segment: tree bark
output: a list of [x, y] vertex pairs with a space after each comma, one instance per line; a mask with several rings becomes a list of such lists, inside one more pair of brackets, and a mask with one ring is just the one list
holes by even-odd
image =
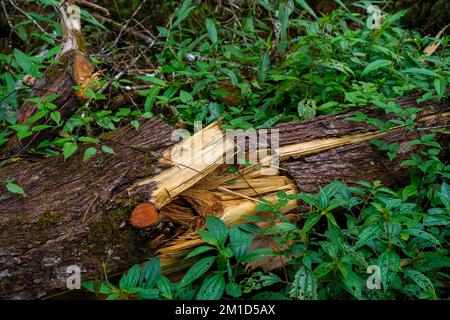
[[[102, 275], [104, 265], [112, 273], [123, 271], [132, 264], [143, 261], [154, 254], [155, 250], [184, 229], [172, 221], [163, 221], [156, 227], [149, 230], [138, 230], [129, 225], [128, 218], [133, 209], [142, 202], [151, 202], [151, 194], [158, 187], [151, 183], [135, 186], [137, 182], [169, 170], [154, 154], [162, 155], [171, 142], [172, 128], [159, 120], [151, 119], [143, 122], [138, 130], [128, 127], [100, 136], [100, 140], [114, 149], [115, 155], [99, 153], [86, 162], [82, 162], [82, 150], [64, 162], [61, 156], [44, 159], [32, 158], [23, 158], [0, 167], [0, 182], [13, 178], [27, 193], [26, 197], [7, 192], [4, 186], [0, 185], [0, 299], [33, 299], [66, 289], [67, 266], [76, 265], [81, 268], [83, 281]], [[378, 139], [390, 142], [401, 142], [397, 159], [390, 162], [384, 153], [377, 150], [368, 139], [283, 158], [280, 165], [289, 179], [295, 183], [299, 192], [316, 192], [319, 187], [336, 179], [349, 183], [377, 179], [388, 185], [405, 182], [406, 172], [399, 164], [412, 151], [408, 141], [429, 132], [432, 127], [448, 125], [450, 106], [448, 101], [422, 103], [423, 111], [416, 122], [416, 126], [429, 129], [409, 131], [405, 128], [398, 128], [388, 132]], [[367, 124], [345, 120], [354, 112], [345, 112], [335, 115], [321, 116], [309, 121], [281, 124], [275, 128], [279, 130], [281, 147], [310, 141], [319, 143], [325, 139], [354, 135], [377, 130]], [[388, 120], [383, 112], [368, 106], [364, 111], [371, 117]], [[399, 99], [401, 106], [416, 106], [415, 97]], [[190, 192], [189, 197], [194, 200], [201, 197], [201, 193]]]

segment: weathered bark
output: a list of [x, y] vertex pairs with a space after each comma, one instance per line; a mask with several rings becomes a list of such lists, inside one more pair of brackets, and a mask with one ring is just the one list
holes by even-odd
[[124, 269], [132, 263], [141, 261], [151, 253], [146, 245], [145, 234], [132, 230], [130, 226], [121, 227], [122, 222], [126, 222], [130, 210], [128, 206], [133, 204], [133, 199], [127, 199], [127, 204], [113, 198], [130, 183], [140, 178], [154, 174], [161, 170], [150, 150], [157, 152], [170, 144], [171, 128], [159, 120], [151, 120], [142, 124], [139, 131], [129, 128], [120, 130], [110, 137], [104, 136], [100, 138], [113, 148], [117, 155], [99, 154], [86, 163], [81, 160], [81, 153], [65, 162], [60, 158], [51, 158], [38, 161], [31, 160], [26, 162], [21, 160], [0, 169], [0, 182], [12, 177], [27, 192], [26, 197], [6, 192], [5, 187], [1, 185], [0, 198], [0, 298], [11, 298], [15, 299], [38, 298], [49, 293], [53, 289], [65, 287], [64, 281], [67, 265], [77, 265], [83, 270], [83, 279], [98, 276], [102, 262], [107, 264], [109, 270], [115, 271]]
[[[369, 181], [377, 179], [388, 185], [402, 184], [407, 176], [407, 171], [406, 167], [400, 167], [400, 163], [407, 158], [412, 149], [408, 142], [417, 138], [431, 131], [427, 130], [415, 130], [411, 132], [404, 127], [390, 132], [386, 136], [377, 139], [390, 143], [399, 142], [398, 157], [393, 161], [389, 161], [385, 151], [379, 151], [369, 140], [358, 143], [343, 146], [300, 158], [284, 161], [282, 165], [294, 179], [300, 190], [304, 192], [316, 192], [322, 186], [336, 179], [349, 183], [360, 181]], [[304, 141], [355, 134], [361, 132], [376, 130], [375, 126], [369, 126], [362, 122], [345, 121], [349, 114], [344, 112], [333, 116], [320, 116], [308, 122], [287, 123], [277, 126], [280, 131], [280, 145], [284, 146], [300, 141]], [[420, 107], [424, 109], [415, 128], [430, 128], [448, 125], [449, 117], [450, 105], [448, 100], [437, 102], [425, 102], [417, 105], [416, 96], [397, 99], [398, 104], [403, 107]], [[369, 107], [360, 110], [370, 117], [385, 120], [394, 118], [390, 113], [387, 117], [383, 111]], [[439, 138], [448, 141], [448, 135], [444, 135]]]
[[[64, 161], [61, 156], [45, 159], [23, 159], [0, 167], [0, 182], [11, 178], [27, 192], [26, 197], [7, 192], [4, 186], [0, 185], [0, 298], [16, 299], [37, 298], [65, 288], [66, 270], [71, 264], [81, 267], [83, 280], [101, 275], [101, 265], [105, 264], [109, 272], [117, 272], [152, 255], [157, 247], [180, 230], [174, 221], [162, 221], [157, 228], [145, 231], [134, 229], [127, 223], [129, 215], [137, 204], [150, 201], [152, 193], [156, 186], [151, 184], [140, 185], [137, 192], [129, 192], [129, 188], [145, 178], [152, 177], [165, 169], [153, 152], [161, 154], [171, 143], [171, 128], [159, 120], [146, 120], [139, 129], [123, 128], [112, 134], [100, 136], [102, 142], [112, 147], [117, 155], [100, 153], [86, 162], [81, 161], [82, 152]], [[389, 185], [403, 181], [406, 172], [398, 165], [410, 150], [408, 141], [430, 131], [424, 130], [408, 132], [404, 127], [385, 133], [380, 139], [392, 142], [397, 141], [402, 143], [398, 159], [391, 162], [368, 141], [364, 141], [307, 153], [282, 161], [280, 166], [286, 170], [286, 175], [295, 182], [299, 191], [312, 192], [317, 191], [318, 187], [338, 178], [350, 184], [360, 180], [378, 179]], [[376, 129], [363, 123], [347, 121], [352, 112], [328, 116], [321, 116], [311, 121], [282, 124], [277, 127], [280, 131], [280, 143], [282, 147], [302, 142], [358, 134]], [[430, 127], [448, 125], [450, 108], [448, 101], [422, 104], [424, 111], [417, 122], [418, 127]], [[365, 112], [370, 116], [386, 120], [386, 114], [368, 107]], [[415, 98], [407, 98], [400, 101], [403, 106], [415, 105]], [[195, 200], [196, 194], [187, 192], [191, 200]]]

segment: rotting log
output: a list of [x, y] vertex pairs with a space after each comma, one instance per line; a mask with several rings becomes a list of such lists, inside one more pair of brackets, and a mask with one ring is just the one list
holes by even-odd
[[[60, 156], [45, 159], [19, 158], [0, 167], [0, 182], [13, 178], [27, 193], [26, 197], [7, 192], [4, 186], [0, 184], [0, 298], [14, 299], [37, 298], [66, 289], [67, 266], [76, 265], [81, 268], [83, 280], [99, 277], [106, 267], [108, 273], [116, 273], [157, 253], [161, 255], [165, 272], [177, 271], [185, 267], [179, 260], [190, 250], [201, 243], [193, 232], [203, 226], [205, 214], [214, 214], [230, 224], [240, 221], [243, 214], [253, 214], [260, 198], [276, 201], [274, 194], [279, 189], [289, 193], [317, 191], [319, 187], [336, 179], [351, 183], [361, 180], [379, 179], [389, 186], [405, 180], [405, 170], [398, 165], [412, 149], [407, 142], [428, 132], [435, 127], [448, 125], [450, 113], [449, 101], [421, 103], [423, 110], [416, 121], [418, 127], [426, 129], [411, 132], [400, 126], [382, 134], [366, 124], [346, 120], [353, 112], [318, 117], [309, 121], [282, 124], [278, 126], [280, 146], [277, 151], [281, 158], [280, 166], [270, 173], [260, 174], [265, 161], [244, 167], [238, 172], [230, 172], [225, 165], [200, 165], [194, 170], [187, 165], [167, 161], [167, 150], [171, 144], [173, 129], [159, 120], [151, 119], [142, 122], [138, 131], [128, 126], [98, 138], [113, 148], [116, 155], [99, 153], [86, 162], [81, 161], [82, 151], [65, 161]], [[134, 229], [128, 222], [133, 209], [143, 203], [148, 203], [158, 209], [158, 222], [145, 229]], [[391, 162], [369, 142], [375, 137], [390, 142], [401, 142], [398, 158]], [[388, 116], [376, 109], [368, 107], [363, 111], [371, 117], [387, 120]], [[417, 106], [416, 97], [399, 99], [399, 104], [406, 107]], [[291, 201], [284, 211], [303, 209]], [[221, 135], [217, 125], [213, 124], [207, 129]]]

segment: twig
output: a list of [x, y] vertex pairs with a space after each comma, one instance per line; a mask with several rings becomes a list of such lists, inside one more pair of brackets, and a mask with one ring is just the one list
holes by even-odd
[[97, 4], [84, 0], [76, 0], [75, 3], [76, 4], [82, 7], [83, 7], [96, 11], [100, 12], [105, 15], [109, 16], [110, 15], [109, 10]]
[[5, 16], [7, 20], [7, 22], [12, 32], [14, 29], [14, 28], [10, 20], [10, 18], [7, 12], [6, 7], [4, 1], [5, 0], [2, 0], [2, 6]]
[[110, 25], [115, 30], [119, 31], [119, 35], [116, 39], [112, 46], [116, 44], [122, 33], [124, 31], [134, 37], [136, 40], [141, 41], [150, 46], [152, 46], [156, 43], [155, 39], [142, 33], [132, 29], [132, 28], [128, 27], [128, 22], [125, 26], [111, 19], [105, 17], [101, 15], [94, 13], [91, 15], [102, 23]]
[[252, 198], [239, 193], [231, 190], [224, 187], [219, 187], [216, 189], [235, 195], [249, 200], [262, 204], [263, 202], [257, 199]]
[[16, 4], [13, 0], [9, 0], [9, 1], [13, 7], [24, 15], [29, 19], [31, 20], [31, 21], [40, 31], [53, 40], [57, 42], [61, 42], [61, 40], [57, 39], [54, 35], [50, 34], [47, 32], [45, 30], [41, 25], [26, 12], [16, 5]]
[[[132, 19], [133, 20], [135, 16], [140, 10], [146, 2], [146, 0], [143, 0], [138, 7], [134, 12], [128, 21], [123, 26], [114, 42], [113, 41], [112, 47], [114, 47], [116, 45], [120, 38], [124, 30], [128, 29], [128, 26]], [[152, 38], [152, 43], [149, 45], [153, 45], [154, 43], [153, 39]]]

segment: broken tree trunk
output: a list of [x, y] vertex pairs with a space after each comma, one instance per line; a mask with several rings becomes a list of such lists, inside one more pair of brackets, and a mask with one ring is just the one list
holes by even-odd
[[[62, 48], [55, 58], [57, 62], [49, 67], [42, 78], [29, 80], [33, 86], [29, 97], [34, 99], [26, 102], [19, 108], [17, 125], [22, 125], [33, 126], [49, 124], [53, 121], [44, 117], [45, 111], [40, 109], [41, 102], [51, 102], [60, 114], [62, 119], [67, 119], [74, 114], [78, 107], [89, 98], [84, 91], [93, 83], [98, 80], [98, 74], [94, 72], [94, 68], [88, 57], [81, 28], [80, 13], [79, 7], [72, 4], [73, 1], [62, 0], [59, 7], [63, 39]], [[6, 153], [22, 154], [26, 151], [38, 145], [41, 141], [52, 134], [45, 130], [31, 133], [27, 137], [12, 136], [5, 149]], [[79, 90], [74, 90], [74, 86], [80, 86]]]
[[[26, 197], [7, 192], [4, 186], [0, 184], [0, 298], [16, 299], [37, 298], [66, 289], [67, 266], [78, 265], [82, 272], [82, 280], [96, 278], [104, 272], [116, 273], [155, 254], [160, 247], [165, 273], [183, 269], [178, 260], [191, 248], [200, 243], [193, 232], [203, 226], [205, 214], [214, 214], [230, 224], [241, 221], [243, 215], [253, 213], [261, 198], [276, 201], [274, 193], [281, 189], [289, 193], [317, 191], [319, 187], [336, 179], [351, 183], [361, 180], [379, 179], [389, 186], [405, 180], [405, 171], [398, 165], [412, 149], [407, 142], [428, 132], [434, 127], [448, 125], [450, 108], [448, 101], [421, 104], [423, 111], [416, 121], [417, 126], [424, 129], [411, 132], [400, 126], [382, 134], [366, 124], [346, 120], [353, 112], [348, 112], [330, 116], [321, 116], [309, 121], [288, 123], [278, 126], [280, 146], [276, 149], [281, 159], [279, 168], [267, 167], [267, 161], [242, 167], [238, 172], [228, 170], [229, 166], [221, 164], [193, 164], [173, 163], [168, 157], [173, 129], [157, 119], [143, 121], [138, 131], [129, 127], [98, 137], [101, 141], [114, 149], [115, 155], [99, 153], [86, 162], [81, 161], [82, 151], [63, 162], [62, 156], [44, 159], [28, 158], [11, 159], [0, 167], [0, 181], [12, 179], [26, 191]], [[134, 208], [146, 202], [158, 210], [158, 222], [145, 229], [135, 229], [129, 223], [129, 217]], [[391, 162], [369, 142], [375, 137], [390, 142], [400, 142], [398, 159]], [[384, 113], [368, 107], [364, 112], [370, 116], [386, 120]], [[204, 130], [211, 133], [210, 137], [222, 136], [222, 132], [216, 123]], [[213, 159], [219, 155], [212, 151], [209, 143], [199, 151]], [[400, 106], [417, 106], [414, 97], [399, 100]], [[298, 203], [290, 202], [284, 211], [298, 208]], [[197, 139], [195, 134], [189, 141]]]

